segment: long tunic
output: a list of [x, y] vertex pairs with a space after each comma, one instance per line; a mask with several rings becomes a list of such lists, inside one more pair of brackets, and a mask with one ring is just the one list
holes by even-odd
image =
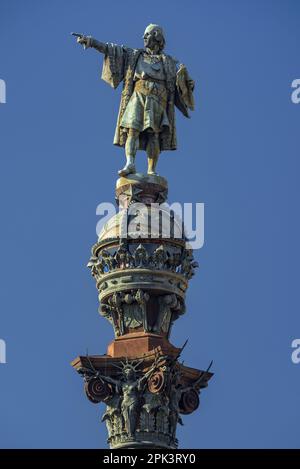
[[165, 76], [161, 56], [150, 56], [145, 52], [140, 54], [138, 58], [134, 75], [134, 79], [135, 83], [133, 92], [120, 122], [121, 127], [125, 129], [135, 129], [141, 132], [149, 130], [159, 133], [164, 130], [164, 127], [169, 127], [170, 125], [166, 111], [167, 101], [167, 92], [165, 80]]
[[[104, 58], [102, 74], [102, 79], [115, 88], [123, 81], [123, 87], [116, 128], [114, 138], [114, 144], [120, 146], [125, 146], [128, 133], [128, 128], [137, 128], [141, 132], [139, 138], [139, 149], [145, 150], [147, 143], [147, 135], [145, 130], [153, 126], [155, 131], [159, 131], [160, 147], [161, 151], [168, 150], [175, 150], [177, 146], [175, 122], [175, 105], [188, 118], [188, 108], [192, 109], [191, 103], [184, 97], [187, 95], [182, 93], [183, 87], [179, 84], [184, 82], [186, 90], [187, 87], [192, 94], [193, 82], [189, 79], [188, 75], [184, 76], [178, 72], [177, 60], [166, 54], [161, 54], [159, 62], [159, 72], [164, 78], [164, 84], [166, 91], [166, 95], [164, 100], [158, 100], [154, 103], [152, 98], [150, 105], [150, 112], [145, 116], [144, 111], [147, 107], [146, 98], [144, 102], [137, 103], [138, 96], [134, 94], [135, 92], [135, 85], [144, 66], [139, 59], [142, 59], [145, 51], [142, 49], [132, 49], [124, 46], [120, 46], [113, 44], [107, 44], [106, 54]], [[141, 114], [141, 108], [143, 111], [143, 116], [138, 117], [135, 125], [133, 122], [134, 110], [135, 109], [137, 113]], [[155, 117], [151, 118], [151, 114], [156, 104], [160, 106], [162, 104], [162, 109], [155, 109]], [[129, 104], [128, 112], [125, 113]]]

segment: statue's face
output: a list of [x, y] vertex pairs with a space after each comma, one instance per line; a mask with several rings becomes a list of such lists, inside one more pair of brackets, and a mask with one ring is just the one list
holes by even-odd
[[134, 374], [133, 370], [129, 368], [125, 368], [124, 373], [127, 379], [132, 379], [134, 378]]
[[150, 49], [157, 44], [158, 40], [157, 37], [161, 34], [160, 30], [157, 26], [153, 25], [149, 25], [145, 30], [143, 37], [144, 41], [144, 45], [145, 47]]

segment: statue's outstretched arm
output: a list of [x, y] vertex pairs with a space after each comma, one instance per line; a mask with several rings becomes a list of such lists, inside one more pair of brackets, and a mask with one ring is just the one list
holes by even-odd
[[90, 47], [94, 48], [100, 52], [104, 54], [106, 54], [107, 48], [107, 44], [101, 42], [91, 37], [90, 40]]
[[120, 381], [118, 380], [116, 380], [110, 377], [99, 374], [98, 373], [98, 377], [104, 381], [105, 381], [111, 384], [118, 386], [120, 383]]

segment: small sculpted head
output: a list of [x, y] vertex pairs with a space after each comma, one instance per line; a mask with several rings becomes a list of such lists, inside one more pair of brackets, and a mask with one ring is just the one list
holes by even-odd
[[146, 28], [143, 37], [144, 43], [144, 47], [152, 52], [158, 54], [162, 52], [165, 46], [165, 38], [163, 30], [159, 25], [155, 24], [149, 24]]
[[123, 371], [124, 374], [126, 379], [127, 380], [129, 381], [134, 379], [135, 377], [135, 373], [133, 369], [134, 368], [129, 367], [125, 367]]

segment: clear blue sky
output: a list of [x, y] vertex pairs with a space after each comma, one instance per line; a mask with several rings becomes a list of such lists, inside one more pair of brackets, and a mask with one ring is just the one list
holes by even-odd
[[[151, 22], [162, 24], [167, 35], [167, 52], [186, 64], [196, 83], [196, 110], [189, 121], [177, 113], [179, 149], [162, 155], [158, 170], [169, 181], [170, 201], [205, 203], [205, 246], [195, 254], [201, 268], [190, 284], [187, 300], [187, 314], [174, 326], [172, 340], [178, 346], [190, 337], [183, 358], [191, 366], [205, 368], [213, 358], [215, 376], [202, 397], [201, 410], [184, 418], [186, 425], [177, 432], [182, 447], [208, 448], [255, 447], [299, 447], [299, 419], [300, 366], [291, 362], [291, 341], [300, 337], [299, 293], [300, 237], [299, 208], [299, 140], [300, 106], [291, 102], [291, 81], [300, 77], [299, 53], [300, 35], [300, 2], [296, 0], [225, 0], [128, 2], [0, 0], [0, 78], [7, 82], [7, 103], [0, 106], [1, 196], [1, 242], [0, 337], [7, 342], [7, 365], [0, 365], [0, 445], [5, 448], [68, 447], [96, 448], [106, 446], [106, 428], [98, 421], [103, 409], [90, 403], [83, 394], [81, 380], [68, 363], [80, 353], [103, 354], [112, 336], [111, 327], [97, 314], [98, 301], [94, 282], [85, 266], [96, 237], [96, 205], [103, 201], [113, 201], [117, 171], [123, 164], [123, 151], [112, 144], [120, 94], [100, 80], [102, 57], [93, 50], [83, 51], [70, 36], [70, 31], [84, 32], [105, 41], [141, 47], [144, 27]], [[139, 153], [138, 168], [145, 169], [145, 154]]]

